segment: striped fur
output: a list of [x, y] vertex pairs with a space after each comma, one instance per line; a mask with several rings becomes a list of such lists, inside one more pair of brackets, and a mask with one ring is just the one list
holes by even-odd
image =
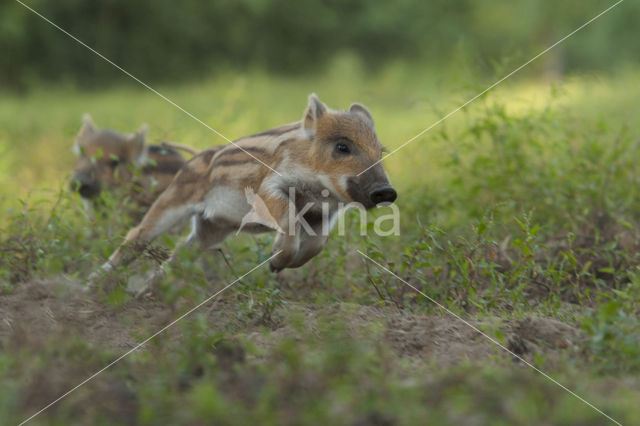
[[147, 126], [142, 126], [138, 132], [126, 135], [110, 130], [102, 130], [97, 128], [89, 115], [84, 115], [83, 124], [77, 136], [73, 149], [78, 158], [74, 167], [71, 183], [72, 188], [78, 191], [88, 204], [97, 198], [103, 189], [111, 189], [125, 185], [130, 187], [132, 197], [139, 206], [148, 208], [162, 191], [168, 187], [176, 174], [186, 162], [176, 150], [181, 150], [195, 154], [200, 152], [189, 147], [171, 142], [163, 142], [158, 146], [146, 144]]
[[[230, 234], [241, 228], [246, 232], [262, 232], [269, 229], [267, 217], [255, 224], [242, 223], [242, 219], [248, 215], [268, 216], [274, 222], [271, 228], [279, 230], [272, 250], [280, 253], [271, 260], [271, 270], [300, 267], [322, 250], [327, 241], [328, 229], [322, 229], [325, 214], [333, 225], [340, 206], [349, 203], [357, 203], [365, 208], [371, 208], [381, 201], [393, 202], [395, 194], [380, 163], [358, 177], [360, 172], [380, 160], [382, 148], [375, 131], [373, 120], [368, 110], [360, 104], [353, 104], [348, 111], [333, 111], [326, 107], [315, 95], [311, 95], [302, 120], [239, 139], [232, 144], [203, 151], [186, 163], [166, 190], [151, 207], [140, 224], [129, 232], [124, 242], [102, 268], [108, 270], [132, 260], [155, 238], [181, 222], [192, 219], [192, 232], [185, 244], [198, 243], [205, 249], [217, 246]], [[297, 213], [305, 218], [306, 225], [292, 220]], [[253, 203], [252, 199], [259, 199], [260, 207]]]

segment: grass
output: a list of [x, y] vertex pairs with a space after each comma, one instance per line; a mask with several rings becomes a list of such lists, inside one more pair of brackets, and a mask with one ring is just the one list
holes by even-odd
[[[356, 212], [350, 213], [346, 237], [333, 236], [325, 250], [306, 267], [274, 276], [265, 269], [257, 270], [225, 293], [34, 420], [34, 424], [248, 424], [318, 424], [602, 424], [607, 418], [513, 359], [356, 252], [358, 248], [460, 316], [466, 319], [622, 423], [633, 424], [640, 390], [640, 292], [638, 172], [637, 71], [627, 70], [606, 76], [584, 75], [551, 84], [532, 80], [508, 81], [384, 162], [399, 195], [400, 237], [360, 237]], [[90, 112], [98, 125], [129, 132], [148, 122], [151, 140], [169, 139], [202, 148], [224, 141], [156, 96], [141, 89], [126, 87], [90, 93], [64, 88], [41, 90], [25, 96], [4, 96], [0, 104], [0, 198], [3, 206], [0, 260], [1, 309], [7, 312], [0, 353], [0, 418], [3, 424], [22, 420], [268, 256], [272, 237], [231, 239], [225, 248], [232, 270], [219, 257], [203, 268], [196, 251], [184, 250], [151, 300], [134, 300], [119, 287], [110, 292], [78, 297], [75, 290], [118, 244], [132, 222], [114, 208], [90, 223], [76, 197], [65, 189], [74, 158], [69, 150], [82, 113]], [[392, 150], [491, 83], [472, 79], [465, 68], [443, 82], [413, 67], [391, 65], [377, 75], [368, 75], [346, 57], [337, 61], [325, 75], [290, 78], [274, 77], [258, 72], [223, 74], [198, 84], [159, 88], [162, 93], [232, 139], [300, 118], [309, 92], [314, 91], [332, 107], [343, 108], [357, 100], [371, 108], [382, 142]], [[117, 274], [122, 284], [154, 262], [148, 259]], [[168, 236], [156, 245], [160, 250], [174, 245], [178, 236]], [[107, 206], [118, 206], [119, 194], [106, 194]]]

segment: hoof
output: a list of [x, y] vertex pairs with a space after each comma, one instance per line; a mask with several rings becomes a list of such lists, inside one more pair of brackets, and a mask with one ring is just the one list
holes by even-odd
[[165, 271], [160, 268], [150, 271], [143, 275], [135, 275], [130, 277], [127, 282], [127, 293], [136, 297], [137, 298], [142, 295], [146, 293], [155, 286], [156, 283], [166, 276]]
[[88, 276], [86, 285], [84, 289], [84, 291], [89, 291], [89, 289], [96, 286], [98, 282], [102, 280], [106, 275], [105, 271], [101, 269], [98, 270], [93, 272]]
[[110, 263], [108, 262], [103, 264], [100, 268], [93, 272], [88, 276], [87, 281], [88, 287], [92, 287], [96, 285], [100, 281], [106, 277], [109, 271], [113, 269]]
[[276, 266], [272, 263], [270, 263], [269, 266], [270, 271], [277, 274], [278, 273], [284, 269], [285, 268]]

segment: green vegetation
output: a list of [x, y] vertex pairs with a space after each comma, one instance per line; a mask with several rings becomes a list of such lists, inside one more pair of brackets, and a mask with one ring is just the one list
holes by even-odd
[[[184, 81], [229, 69], [255, 67], [289, 75], [321, 69], [338, 53], [351, 52], [364, 62], [368, 69], [380, 69], [390, 61], [409, 58], [422, 61], [433, 70], [457, 64], [461, 58], [472, 59], [477, 73], [492, 74], [497, 63], [508, 62], [516, 66], [525, 61], [531, 53], [540, 51], [616, 2], [600, 0], [566, 1], [557, 3], [522, 0], [432, 0], [427, 2], [416, 0], [335, 0], [291, 2], [286, 0], [218, 0], [214, 1], [182, 0], [179, 8], [171, 0], [94, 0], [90, 2], [79, 0], [24, 0], [26, 4], [148, 83]], [[24, 90], [45, 82], [60, 82], [93, 88], [121, 81], [120, 74], [15, 1], [0, 4], [0, 88], [7, 90]], [[558, 75], [577, 70], [607, 69], [614, 64], [637, 63], [640, 51], [635, 24], [640, 17], [640, 4], [627, 1], [583, 34], [580, 41], [570, 40], [526, 70]]]
[[[402, 221], [400, 237], [360, 236], [356, 212], [349, 215], [347, 236], [333, 236], [326, 250], [305, 267], [274, 276], [263, 267], [33, 420], [33, 424], [475, 424], [603, 424], [606, 418], [512, 357], [357, 253], [359, 249], [624, 424], [636, 422], [640, 383], [640, 212], [638, 155], [640, 143], [638, 72], [632, 69], [605, 76], [574, 76], [562, 82], [510, 81], [384, 161], [398, 194]], [[83, 294], [86, 277], [119, 243], [132, 221], [119, 213], [123, 199], [117, 194], [104, 194], [105, 213], [91, 221], [65, 181], [74, 161], [70, 148], [83, 112], [90, 112], [99, 126], [130, 132], [148, 122], [150, 140], [174, 140], [202, 148], [224, 141], [151, 93], [133, 87], [90, 93], [68, 89], [36, 90], [25, 96], [5, 96], [0, 103], [0, 195], [3, 211], [0, 221], [0, 310], [5, 320], [0, 329], [0, 424], [20, 422], [156, 331], [269, 256], [271, 237], [232, 237], [224, 249], [229, 265], [216, 253], [203, 265], [194, 251], [185, 250], [152, 296], [134, 300], [123, 289], [127, 281], [141, 276], [154, 262], [152, 255], [118, 273], [114, 290]], [[487, 86], [491, 79], [471, 78], [471, 68], [460, 67], [445, 80], [411, 65], [387, 65], [374, 74], [364, 73], [351, 54], [334, 58], [323, 76], [277, 77], [261, 72], [221, 74], [204, 82], [157, 88], [162, 93], [232, 139], [300, 118], [311, 89], [331, 106], [345, 108], [355, 100], [371, 108], [382, 142], [392, 150]], [[177, 234], [156, 243], [159, 252], [175, 245]]]

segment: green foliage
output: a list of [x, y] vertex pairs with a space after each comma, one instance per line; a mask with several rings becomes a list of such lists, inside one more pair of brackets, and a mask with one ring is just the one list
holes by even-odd
[[[439, 310], [433, 300], [481, 328], [513, 350], [519, 347], [512, 334], [526, 319], [542, 317], [556, 320], [576, 333], [550, 350], [548, 341], [537, 341], [525, 358], [624, 424], [634, 421], [637, 409], [640, 349], [639, 196], [637, 74], [622, 73], [602, 87], [586, 76], [554, 87], [520, 82], [486, 97], [384, 162], [400, 198], [401, 235], [384, 237], [372, 234], [373, 223], [385, 210], [372, 211], [362, 238], [358, 212], [347, 212], [345, 235], [331, 235], [327, 248], [305, 267], [273, 275], [264, 267], [251, 273], [46, 412], [40, 422], [55, 424], [425, 424], [460, 424], [471, 419], [480, 424], [595, 424], [602, 420], [599, 414], [533, 371], [517, 367], [499, 350], [477, 357], [474, 351], [484, 340], [459, 333], [466, 327]], [[58, 186], [63, 189], [74, 158], [67, 153], [82, 110], [91, 110], [97, 122], [126, 131], [150, 120], [152, 139], [170, 139], [204, 148], [215, 143], [208, 132], [139, 91], [124, 89], [91, 94], [57, 90], [7, 98], [0, 105], [0, 143], [6, 154], [0, 176], [3, 213], [0, 217], [0, 279], [3, 309], [27, 297], [34, 282], [70, 281], [72, 289], [84, 286], [87, 275], [105, 260], [135, 221], [126, 190], [103, 193], [94, 218], [88, 216], [75, 193], [25, 188]], [[99, 293], [60, 300], [53, 292], [36, 299], [31, 307], [66, 301], [74, 311], [87, 312], [82, 324], [65, 334], [71, 313], [51, 310], [61, 328], [22, 332], [15, 320], [2, 340], [0, 355], [0, 423], [17, 423], [271, 256], [272, 236], [231, 237], [221, 253], [201, 253], [197, 247], [182, 250], [152, 293], [136, 299], [125, 291], [126, 286], [145, 277], [182, 236], [178, 233], [161, 237], [140, 260], [114, 274]], [[343, 107], [373, 86], [380, 94], [363, 96], [374, 112], [380, 137], [391, 150], [438, 118], [426, 101], [431, 92], [447, 107], [441, 93], [417, 71], [401, 66], [376, 76], [365, 75], [348, 59], [326, 78], [275, 79], [264, 74], [224, 76], [197, 86], [171, 88], [173, 98], [189, 101], [196, 116], [216, 117], [229, 135], [249, 134], [300, 116], [311, 84], [331, 106]], [[432, 358], [450, 331], [459, 357]], [[431, 298], [432, 302], [357, 253], [359, 249]], [[115, 337], [105, 342], [88, 334], [113, 328]], [[458, 98], [469, 98], [465, 88]]]
[[[483, 71], [491, 71], [507, 57], [509, 63], [522, 62], [567, 34], [610, 5], [594, 0], [580, 2], [579, 9], [569, 2], [558, 5], [545, 2], [513, 1], [435, 1], [331, 0], [319, 2], [262, 1], [258, 0], [211, 1], [183, 0], [178, 8], [170, 1], [140, 1], [106, 0], [87, 2], [76, 0], [37, 1], [27, 4], [145, 82], [176, 81], [205, 75], [223, 68], [255, 66], [289, 74], [312, 70], [328, 64], [338, 52], [352, 51], [371, 69], [398, 59], [418, 60], [430, 66], [441, 68], [462, 57], [472, 57]], [[122, 79], [118, 72], [16, 2], [5, 2], [0, 8], [0, 83], [5, 89], [17, 89], [48, 81], [73, 82], [93, 86]], [[541, 60], [541, 66], [551, 74], [561, 74], [567, 70], [603, 68], [615, 63], [624, 63], [638, 57], [635, 27], [640, 11], [638, 4], [626, 2], [584, 32], [581, 43], [567, 43]]]
[[638, 273], [638, 266], [628, 272], [630, 281], [624, 288], [614, 291], [615, 294], [599, 293], [600, 304], [588, 315], [583, 318], [583, 327], [589, 336], [589, 356], [594, 364], [605, 371], [627, 374], [640, 371], [640, 323], [638, 319], [639, 303], [637, 296], [640, 283]]
[[94, 216], [85, 210], [77, 195], [64, 190], [53, 193], [54, 198], [31, 196], [19, 201], [18, 208], [10, 207], [2, 218], [0, 234], [0, 280], [5, 290], [10, 292], [13, 285], [42, 277], [48, 274], [65, 274], [75, 278], [84, 278], [88, 271], [92, 270], [98, 260], [106, 257], [119, 243], [127, 227], [131, 226], [133, 219], [127, 214], [121, 213], [133, 211], [128, 199], [120, 191], [104, 192], [98, 200]]

